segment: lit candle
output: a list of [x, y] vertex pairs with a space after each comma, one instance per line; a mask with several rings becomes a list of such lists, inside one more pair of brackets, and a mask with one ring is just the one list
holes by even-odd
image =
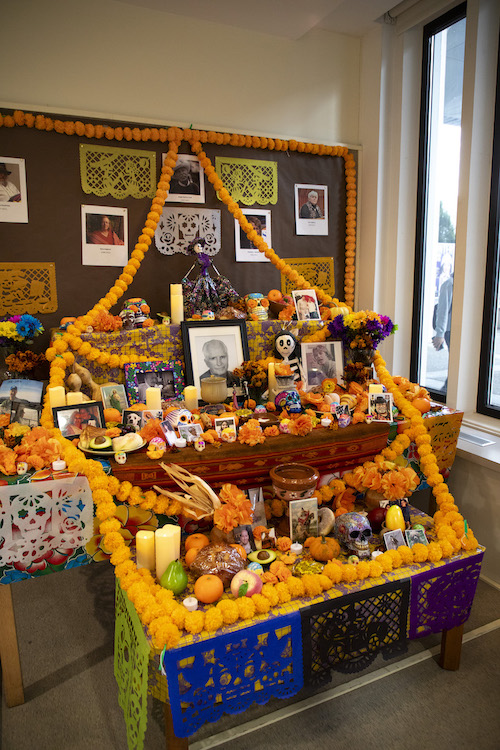
[[163, 527], [155, 531], [155, 547], [156, 569], [156, 576], [159, 581], [169, 564], [180, 557], [180, 543], [181, 531], [180, 526], [168, 524]]
[[369, 384], [369, 394], [372, 393], [383, 393], [383, 388], [382, 384]]
[[148, 387], [146, 390], [146, 408], [149, 410], [161, 410], [161, 388], [156, 386], [154, 387]]
[[196, 386], [186, 386], [183, 391], [184, 399], [186, 407], [189, 411], [192, 411], [198, 407], [198, 392]]
[[49, 386], [48, 389], [50, 407], [53, 408], [66, 405], [66, 397], [65, 388], [62, 386]]
[[66, 405], [73, 405], [83, 403], [84, 400], [82, 392], [76, 391], [69, 391], [66, 396]]
[[182, 291], [182, 284], [170, 284], [171, 310], [171, 317], [173, 325], [179, 325], [184, 319], [184, 311]]
[[145, 568], [153, 572], [155, 568], [155, 533], [152, 531], [138, 531], [136, 535], [136, 559], [138, 568]]

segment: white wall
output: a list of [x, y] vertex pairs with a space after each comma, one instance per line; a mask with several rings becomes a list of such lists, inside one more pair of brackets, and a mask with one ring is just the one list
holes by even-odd
[[255, 134], [264, 134], [330, 144], [358, 144], [360, 42], [357, 38], [316, 30], [295, 41], [198, 20], [187, 21], [181, 17], [109, 0], [7, 0], [2, 11], [2, 77], [0, 100], [24, 109], [43, 109], [70, 113], [89, 112], [158, 124], [164, 123]]

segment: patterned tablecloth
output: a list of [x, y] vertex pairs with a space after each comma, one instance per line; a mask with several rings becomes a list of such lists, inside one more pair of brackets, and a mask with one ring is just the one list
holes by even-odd
[[[215, 633], [184, 637], [177, 648], [161, 655], [166, 678], [159, 673], [160, 653], [149, 647], [149, 641], [127, 596], [117, 584], [115, 651], [115, 674], [119, 683], [120, 699], [127, 725], [130, 748], [142, 748], [146, 719], [147, 691], [171, 705], [175, 735], [187, 738], [205, 723], [218, 720], [223, 713], [239, 713], [254, 703], [264, 704], [272, 697], [291, 697], [305, 685], [323, 685], [330, 681], [332, 670], [353, 674], [368, 667], [380, 651], [386, 659], [405, 651], [407, 641], [461, 625], [468, 619], [475, 592], [484, 550], [479, 548], [473, 552], [463, 552], [445, 561], [404, 566], [378, 578], [338, 585], [315, 598], [294, 600], [252, 620], [225, 627]], [[422, 521], [428, 530], [432, 523], [430, 518], [412, 508], [412, 520]]]

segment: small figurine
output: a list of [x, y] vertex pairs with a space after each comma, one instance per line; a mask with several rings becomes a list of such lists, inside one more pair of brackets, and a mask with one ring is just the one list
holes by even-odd
[[274, 342], [275, 355], [282, 359], [283, 363], [290, 365], [293, 372], [294, 381], [301, 379], [300, 372], [300, 365], [299, 360], [296, 354], [298, 350], [298, 342], [296, 336], [289, 331], [282, 329], [276, 336]]
[[28, 465], [27, 462], [22, 461], [17, 463], [17, 473], [20, 477], [21, 476], [27, 473], [28, 469]]
[[[204, 250], [207, 243], [206, 238], [196, 237], [186, 248], [188, 255], [195, 256], [196, 260], [200, 267], [200, 272], [194, 280], [187, 279], [196, 264], [192, 266], [182, 280], [183, 290], [185, 290], [185, 313], [188, 318], [196, 314], [202, 315], [204, 310], [209, 310], [215, 313], [233, 303], [239, 296], [227, 278], [219, 274], [210, 257]], [[212, 278], [209, 272], [210, 268], [216, 273], [216, 279]]]
[[194, 446], [195, 450], [201, 453], [205, 448], [206, 446], [205, 441], [202, 437], [198, 438], [194, 441]]
[[125, 452], [121, 451], [116, 453], [115, 452], [114, 456], [116, 463], [120, 464], [121, 465], [125, 464], [127, 460], [127, 456]]
[[122, 309], [120, 313], [123, 323], [123, 329], [128, 330], [150, 326], [154, 324], [153, 320], [149, 317], [150, 309], [145, 300], [141, 298], [131, 298], [123, 303]]

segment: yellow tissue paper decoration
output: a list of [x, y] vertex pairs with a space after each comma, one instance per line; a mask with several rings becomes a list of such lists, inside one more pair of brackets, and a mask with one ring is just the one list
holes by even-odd
[[261, 205], [276, 204], [278, 197], [277, 162], [261, 160], [224, 157], [215, 157], [215, 170], [222, 180], [226, 189], [230, 194], [233, 200], [250, 206], [257, 204]]
[[84, 192], [101, 197], [109, 195], [117, 199], [123, 199], [130, 196], [137, 199], [154, 196], [156, 188], [156, 153], [152, 151], [146, 151], [126, 148], [104, 147], [80, 144], [80, 163], [81, 185]]
[[[308, 258], [283, 258], [283, 261], [302, 275], [311, 286], [317, 286], [329, 293], [331, 296], [335, 293], [334, 272], [334, 263], [332, 257], [312, 257]], [[284, 294], [290, 294], [296, 287], [285, 275], [281, 275], [281, 292]]]
[[0, 264], [0, 315], [16, 315], [26, 313], [32, 314], [56, 312], [58, 306], [56, 285], [55, 264], [48, 262], [20, 263], [10, 262]]

